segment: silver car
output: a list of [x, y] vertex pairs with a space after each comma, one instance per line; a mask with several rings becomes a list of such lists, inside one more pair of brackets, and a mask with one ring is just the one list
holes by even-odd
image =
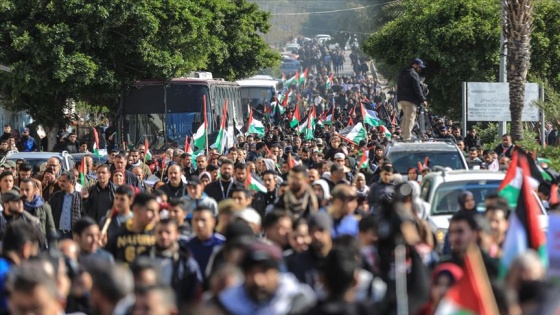
[[[497, 193], [499, 187], [502, 181], [505, 177], [505, 173], [501, 172], [480, 170], [473, 170], [469, 171], [438, 171], [429, 173], [422, 181], [421, 192], [421, 198], [430, 204], [430, 212], [428, 218], [428, 222], [433, 233], [435, 234], [437, 242], [437, 248], [441, 250], [449, 225], [449, 221], [455, 212], [459, 210], [458, 198], [462, 191], [470, 191], [474, 196], [478, 212], [485, 212], [485, 200], [486, 196]], [[542, 229], [547, 230], [548, 226], [548, 219], [546, 211], [535, 192], [533, 196], [538, 202], [541, 214], [539, 218]]]

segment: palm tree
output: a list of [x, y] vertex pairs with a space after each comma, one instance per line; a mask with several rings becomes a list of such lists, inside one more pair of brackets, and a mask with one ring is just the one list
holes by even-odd
[[524, 104], [526, 79], [528, 70], [530, 66], [530, 58], [531, 54], [530, 45], [533, 16], [533, 5], [532, 0], [502, 0], [504, 12], [503, 26], [502, 29], [508, 47], [507, 62], [507, 77], [509, 84], [509, 89], [511, 120], [511, 136], [514, 141], [520, 141], [523, 137], [522, 111]]

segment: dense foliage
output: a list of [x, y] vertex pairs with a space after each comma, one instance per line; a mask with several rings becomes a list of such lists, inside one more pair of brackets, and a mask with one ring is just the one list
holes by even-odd
[[[378, 68], [386, 78], [394, 80], [402, 68], [414, 57], [420, 57], [425, 61], [428, 67], [423, 75], [430, 87], [430, 101], [435, 112], [458, 118], [461, 113], [461, 83], [466, 81], [475, 82], [496, 82], [498, 74], [500, 31], [500, 2], [491, 0], [402, 0], [403, 13], [371, 36], [362, 48], [379, 63]], [[552, 0], [536, 0], [534, 12], [534, 28], [532, 40], [532, 57], [529, 78], [540, 78], [547, 81], [556, 89], [560, 88], [560, 66], [557, 61], [560, 56], [560, 2]]]
[[12, 73], [0, 72], [1, 92], [4, 98], [3, 105], [14, 110], [25, 110], [47, 128], [56, 128], [61, 122], [69, 99], [85, 101], [91, 104], [116, 106], [120, 91], [130, 82], [141, 79], [164, 79], [183, 75], [196, 70], [209, 70], [230, 79], [251, 75], [261, 68], [272, 66], [278, 62], [279, 56], [273, 52], [259, 35], [267, 31], [269, 14], [244, 0], [201, 0], [197, 1], [179, 0], [152, 0], [142, 1], [120, 0], [36, 0], [32, 1], [0, 0], [0, 64], [11, 67]]

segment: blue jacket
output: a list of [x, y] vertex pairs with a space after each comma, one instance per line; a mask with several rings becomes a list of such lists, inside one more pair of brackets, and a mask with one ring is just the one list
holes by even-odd
[[359, 231], [358, 228], [358, 220], [352, 215], [347, 215], [338, 220], [334, 220], [332, 231], [332, 238], [334, 239], [343, 235], [357, 236]]

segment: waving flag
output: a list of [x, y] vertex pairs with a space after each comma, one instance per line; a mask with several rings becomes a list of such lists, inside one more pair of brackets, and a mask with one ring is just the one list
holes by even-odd
[[224, 154], [226, 148], [227, 138], [227, 118], [228, 100], [226, 99], [224, 104], [220, 130], [216, 139], [216, 141], [214, 145], [217, 150], [218, 150], [219, 154]]
[[315, 108], [313, 105], [312, 108], [308, 116], [307, 120], [307, 124], [304, 124], [305, 126], [302, 131], [302, 133], [304, 133], [306, 139], [308, 140], [313, 139], [313, 134], [315, 127], [315, 116], [316, 116], [315, 112]]
[[245, 185], [248, 190], [253, 190], [259, 192], [266, 193], [267, 191], [266, 187], [257, 179], [250, 173], [247, 176]]
[[361, 141], [367, 139], [367, 133], [361, 122], [358, 122], [356, 125], [347, 127], [342, 130], [339, 132], [339, 136], [345, 140], [357, 144]]
[[331, 73], [331, 74], [327, 80], [326, 85], [326, 89], [327, 91], [332, 87], [333, 83], [333, 79], [334, 73]]
[[297, 84], [298, 82], [299, 75], [296, 69], [296, 72], [294, 76], [284, 82], [284, 87], [289, 87], [294, 84]]
[[[518, 150], [514, 154], [513, 160], [509, 167], [507, 174], [500, 187], [499, 194], [505, 198], [513, 198], [515, 195], [518, 198], [513, 212], [510, 218], [510, 225], [505, 238], [503, 248], [503, 253], [500, 264], [499, 276], [504, 278], [512, 262], [515, 258], [529, 249], [535, 250], [539, 255], [543, 264], [548, 267], [548, 254], [546, 248], [546, 237], [539, 224], [540, 207], [532, 192], [530, 177], [527, 176], [530, 172], [529, 162], [525, 154]], [[512, 164], [516, 160], [518, 164]], [[518, 190], [515, 194], [514, 190]]]
[[437, 315], [449, 315], [453, 314], [460, 315], [493, 315], [499, 313], [490, 282], [478, 247], [474, 246], [468, 249], [464, 259], [463, 276], [457, 283], [448, 290], [445, 296], [439, 304], [435, 313]]
[[99, 149], [99, 136], [97, 131], [95, 127], [94, 126], [93, 131], [94, 138], [93, 151], [94, 155], [99, 157], [100, 156], [106, 156], [107, 154], [107, 150], [105, 149]]
[[334, 116], [335, 107], [333, 103], [332, 110], [332, 112], [330, 114], [326, 116], [325, 121], [323, 123], [326, 125], [331, 125], [333, 124]]
[[294, 128], [299, 125], [299, 124], [301, 120], [299, 106], [299, 104], [296, 104], [296, 106], [294, 112], [292, 116], [292, 119], [290, 123], [290, 127]]
[[193, 151], [191, 142], [189, 140], [189, 136], [187, 136], [189, 135], [185, 136], [185, 149], [184, 149], [186, 153], [190, 153], [192, 156], [192, 153]]
[[305, 85], [308, 73], [308, 68], [306, 68], [302, 75], [299, 79], [299, 84], [300, 86], [304, 86]]
[[85, 176], [87, 173], [86, 167], [86, 163], [85, 159], [82, 159], [80, 167], [80, 175], [79, 173], [80, 179], [80, 183], [84, 188], [85, 186]]
[[149, 149], [149, 143], [148, 139], [145, 139], [144, 145], [145, 147], [144, 164], [147, 161], [152, 160], [152, 155]]
[[391, 138], [392, 135], [389, 131], [384, 125], [382, 125], [378, 127], [378, 131], [385, 135], [386, 136], [384, 137]]
[[367, 110], [364, 105], [363, 103], [360, 104], [361, 107], [361, 111], [363, 119], [364, 124], [377, 127], [381, 125], [379, 118], [378, 119], [377, 114], [375, 111]]
[[203, 98], [203, 108], [202, 110], [203, 122], [199, 127], [196, 132], [193, 136], [194, 148], [195, 151], [206, 149], [207, 145], [207, 129], [208, 127], [206, 111], [206, 95], [204, 95]]
[[264, 126], [261, 121], [258, 120], [253, 117], [253, 110], [251, 110], [248, 122], [248, 125], [247, 134], [256, 134], [260, 137], [264, 136], [265, 130]]
[[368, 151], [367, 149], [362, 151], [362, 154], [358, 165], [358, 169], [367, 168], [369, 167], [369, 149]]

